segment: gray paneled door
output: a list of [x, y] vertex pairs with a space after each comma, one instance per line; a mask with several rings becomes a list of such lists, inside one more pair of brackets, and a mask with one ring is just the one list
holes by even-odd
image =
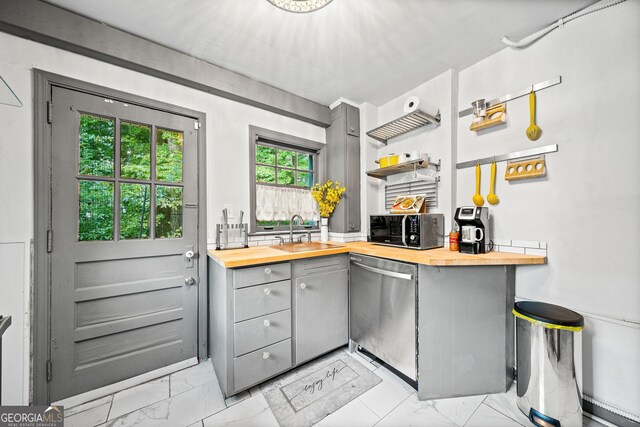
[[193, 119], [62, 88], [53, 87], [52, 102], [55, 107], [52, 126], [51, 215], [51, 359], [50, 400], [54, 401], [103, 386], [196, 356], [197, 332], [198, 256], [198, 205], [197, 134]]

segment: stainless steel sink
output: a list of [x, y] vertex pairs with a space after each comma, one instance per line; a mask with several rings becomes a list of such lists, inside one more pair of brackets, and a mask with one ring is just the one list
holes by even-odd
[[305, 242], [303, 243], [290, 243], [279, 245], [274, 245], [269, 247], [276, 249], [286, 252], [293, 253], [309, 251], [323, 250], [330, 249], [339, 248], [342, 246], [337, 245], [319, 242]]

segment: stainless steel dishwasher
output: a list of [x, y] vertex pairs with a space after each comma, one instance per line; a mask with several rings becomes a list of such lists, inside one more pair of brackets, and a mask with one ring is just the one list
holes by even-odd
[[417, 381], [417, 266], [380, 258], [358, 255], [352, 255], [350, 259], [350, 339], [356, 344], [413, 380]]

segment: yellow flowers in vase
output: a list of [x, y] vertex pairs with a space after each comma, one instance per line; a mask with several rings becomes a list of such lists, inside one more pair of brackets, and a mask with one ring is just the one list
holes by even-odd
[[311, 189], [312, 195], [314, 199], [318, 204], [320, 212], [320, 216], [323, 218], [329, 218], [335, 209], [346, 189], [345, 187], [340, 186], [339, 182], [328, 181], [322, 185], [316, 183]]

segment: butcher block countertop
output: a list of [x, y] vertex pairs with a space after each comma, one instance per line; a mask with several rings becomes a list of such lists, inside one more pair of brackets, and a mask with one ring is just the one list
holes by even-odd
[[248, 248], [218, 251], [213, 250], [207, 251], [210, 257], [225, 268], [243, 267], [260, 264], [288, 261], [298, 259], [345, 253], [361, 254], [418, 264], [433, 266], [471, 266], [494, 265], [538, 265], [546, 263], [546, 257], [533, 255], [516, 254], [501, 252], [492, 252], [485, 254], [472, 255], [449, 251], [448, 248], [442, 248], [427, 250], [416, 250], [375, 245], [367, 242], [355, 242], [345, 243], [329, 242], [331, 247], [327, 248], [300, 252], [287, 252], [268, 246], [257, 246]]

